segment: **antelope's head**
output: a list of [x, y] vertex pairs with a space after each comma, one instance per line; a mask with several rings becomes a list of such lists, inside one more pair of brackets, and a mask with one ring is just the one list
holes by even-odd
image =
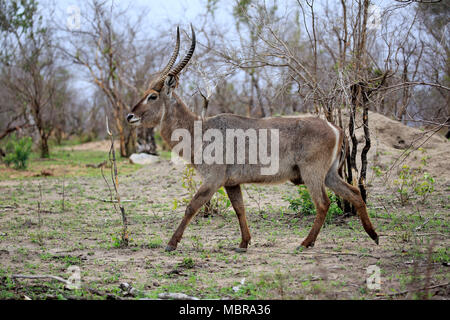
[[137, 126], [154, 127], [160, 122], [164, 105], [167, 101], [169, 92], [177, 86], [178, 79], [178, 75], [188, 63], [194, 52], [196, 44], [196, 39], [194, 30], [191, 24], [192, 38], [191, 47], [183, 60], [174, 67], [173, 66], [177, 58], [180, 46], [180, 37], [179, 28], [177, 28], [177, 38], [174, 51], [168, 63], [160, 73], [160, 76], [155, 80], [150, 83], [149, 87], [145, 92], [143, 96], [136, 105], [132, 108], [130, 113], [126, 117], [127, 121], [130, 125]]

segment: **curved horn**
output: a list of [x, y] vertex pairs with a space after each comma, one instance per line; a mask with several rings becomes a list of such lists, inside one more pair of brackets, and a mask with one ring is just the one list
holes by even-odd
[[176, 76], [179, 72], [181, 72], [183, 68], [187, 65], [193, 54], [195, 49], [196, 43], [196, 38], [194, 29], [191, 23], [192, 39], [191, 46], [188, 52], [182, 61], [169, 72], [168, 75], [172, 76]]
[[177, 36], [176, 45], [173, 53], [168, 63], [165, 68], [161, 71], [160, 76], [155, 86], [154, 87], [155, 90], [160, 91], [164, 85], [164, 81], [173, 65], [177, 59], [180, 47], [180, 34], [179, 27], [177, 27]]

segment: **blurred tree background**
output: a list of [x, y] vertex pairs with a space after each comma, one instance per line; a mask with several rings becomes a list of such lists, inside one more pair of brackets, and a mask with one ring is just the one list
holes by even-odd
[[[158, 128], [132, 129], [125, 122], [125, 116], [167, 60], [173, 46], [176, 25], [187, 31], [189, 22], [193, 22], [198, 36], [197, 50], [192, 61], [182, 76], [180, 92], [194, 112], [201, 113], [203, 99], [199, 91], [210, 92], [208, 115], [228, 112], [257, 117], [297, 114], [306, 112], [317, 114], [344, 128], [351, 141], [351, 150], [347, 165], [347, 177], [351, 180], [352, 168], [357, 169], [360, 186], [363, 190], [367, 160], [364, 156], [370, 147], [370, 132], [369, 111], [377, 112], [412, 126], [438, 127], [443, 134], [447, 134], [450, 115], [449, 99], [450, 73], [449, 39], [450, 5], [448, 1], [395, 1], [345, 0], [322, 2], [311, 0], [240, 0], [236, 1], [202, 0], [195, 21], [185, 21], [179, 17], [168, 16], [164, 24], [152, 22], [152, 2], [136, 11], [132, 5], [112, 1], [84, 0], [69, 13], [67, 5], [50, 1], [20, 0], [0, 0], [0, 143], [4, 146], [11, 135], [30, 136], [41, 157], [50, 157], [52, 146], [73, 139], [83, 142], [105, 138], [105, 115], [109, 117], [120, 146], [120, 153], [124, 158], [135, 152], [157, 153]], [[355, 159], [358, 146], [354, 130], [366, 130], [361, 159]], [[189, 35], [183, 32], [182, 50], [189, 45]], [[80, 25], [75, 27], [66, 21], [72, 18]]]

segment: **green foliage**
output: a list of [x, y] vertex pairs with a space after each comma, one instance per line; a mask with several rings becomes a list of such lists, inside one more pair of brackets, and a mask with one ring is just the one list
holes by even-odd
[[222, 186], [213, 197], [211, 200], [211, 205], [210, 210], [213, 210], [213, 212], [218, 213], [225, 213], [231, 206], [231, 202], [228, 197], [224, 188]]
[[290, 202], [289, 208], [297, 212], [300, 212], [305, 215], [314, 215], [315, 213], [315, 208], [314, 204], [306, 187], [302, 185], [298, 187], [298, 189], [299, 197], [297, 198], [286, 197], [285, 199]]
[[194, 268], [195, 264], [194, 260], [192, 258], [188, 257], [186, 258], [182, 259], [184, 260], [177, 266], [187, 269], [191, 269]]
[[113, 245], [115, 248], [119, 248], [122, 247], [122, 240], [120, 236], [113, 235], [111, 238]]
[[328, 192], [328, 198], [329, 196], [331, 202], [326, 219], [326, 222], [329, 223], [335, 217], [343, 214], [344, 213], [340, 205], [339, 199], [338, 198], [334, 193]]
[[122, 248], [127, 247], [129, 243], [133, 242], [133, 239], [127, 235], [128, 238], [124, 238], [123, 235], [123, 231], [121, 231], [120, 234], [114, 235], [111, 236], [112, 243], [113, 247], [118, 248]]
[[[305, 215], [315, 215], [316, 211], [315, 206], [307, 189], [304, 185], [298, 186], [298, 191], [299, 197], [294, 198], [290, 197], [284, 197], [290, 203], [289, 208], [295, 211], [300, 212]], [[342, 215], [344, 211], [340, 208], [338, 197], [332, 192], [328, 191], [327, 194], [331, 202], [326, 219], [326, 223], [330, 223], [335, 216]]]
[[414, 189], [415, 194], [421, 197], [421, 202], [423, 203], [430, 194], [434, 192], [434, 188], [435, 180], [429, 173], [425, 172], [422, 177], [422, 178], [417, 184]]
[[207, 0], [206, 9], [207, 7], [207, 12], [214, 16], [217, 9], [217, 5], [219, 1], [220, 0]]
[[379, 177], [383, 175], [383, 173], [382, 169], [378, 166], [373, 166], [372, 169], [375, 175], [375, 176]]
[[5, 164], [9, 167], [12, 163], [15, 169], [26, 169], [28, 160], [31, 154], [32, 142], [31, 137], [24, 137], [19, 139], [13, 134], [10, 139], [6, 145], [6, 155], [4, 159]]
[[413, 184], [414, 178], [413, 180], [414, 175], [412, 173], [411, 168], [407, 165], [403, 165], [402, 169], [400, 170], [398, 174], [398, 178], [394, 180], [394, 184], [396, 187], [397, 195], [400, 201], [401, 205], [404, 205], [409, 201], [410, 197], [410, 190]]
[[[182, 186], [188, 193], [188, 197], [185, 197], [182, 201], [183, 205], [188, 205], [198, 189], [199, 185], [194, 178], [196, 174], [194, 169], [191, 165], [187, 165], [183, 171], [182, 180]], [[231, 207], [231, 203], [223, 187], [221, 187], [211, 199], [209, 208], [208, 208], [206, 213], [212, 213], [210, 212], [219, 213], [224, 213]], [[173, 199], [173, 210], [177, 209], [179, 205], [179, 201], [177, 199]], [[205, 207], [201, 210], [205, 213]]]
[[436, 263], [444, 263], [448, 264], [450, 261], [450, 248], [438, 248], [432, 255], [432, 261]]
[[0, 0], [0, 30], [3, 31], [11, 32], [14, 30], [21, 29], [25, 30], [31, 28], [33, 23], [33, 18], [37, 10], [37, 2], [33, 0], [10, 0], [5, 2]]
[[[37, 16], [38, 6], [36, 0], [0, 0], [0, 37], [6, 37], [14, 34], [28, 37], [34, 41], [32, 35], [35, 24], [42, 21], [42, 16]], [[9, 63], [16, 57], [14, 52], [10, 51], [3, 47], [0, 56], [0, 62]], [[38, 34], [41, 31], [37, 30]]]
[[149, 244], [148, 244], [150, 248], [157, 248], [162, 247], [163, 241], [159, 236], [157, 236], [153, 238], [149, 241]]
[[[421, 166], [417, 169], [412, 169], [407, 165], [403, 165], [401, 169], [398, 174], [398, 178], [394, 180], [394, 185], [396, 186], [397, 196], [402, 206], [406, 205], [410, 201], [413, 196], [420, 197], [420, 202], [424, 203], [428, 197], [430, 195], [434, 192], [434, 188], [435, 180], [429, 173], [423, 171]], [[422, 157], [422, 163], [426, 163], [426, 159]]]

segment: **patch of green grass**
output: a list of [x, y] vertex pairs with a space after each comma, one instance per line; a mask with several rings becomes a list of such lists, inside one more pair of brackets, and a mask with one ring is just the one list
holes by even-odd
[[[0, 180], [13, 180], [30, 179], [40, 175], [44, 170], [52, 174], [48, 178], [56, 177], [61, 178], [64, 176], [67, 178], [84, 176], [93, 177], [101, 177], [101, 172], [100, 168], [96, 168], [86, 167], [87, 163], [96, 165], [108, 159], [108, 152], [98, 151], [79, 151], [63, 150], [59, 147], [52, 150], [49, 159], [40, 159], [39, 154], [34, 151], [30, 156], [27, 170], [15, 170], [7, 168], [4, 164], [0, 164]], [[129, 163], [128, 159], [119, 157], [117, 160], [119, 175], [127, 175], [143, 167], [142, 166]], [[104, 168], [105, 175], [108, 176], [109, 172], [109, 168]]]
[[148, 246], [151, 248], [158, 248], [162, 247], [163, 243], [163, 241], [160, 236], [155, 236], [149, 241]]
[[436, 263], [447, 263], [447, 265], [450, 261], [450, 248], [437, 248], [432, 254], [432, 261]]
[[161, 151], [160, 150], [159, 155], [162, 159], [169, 160], [171, 159], [171, 151]]

